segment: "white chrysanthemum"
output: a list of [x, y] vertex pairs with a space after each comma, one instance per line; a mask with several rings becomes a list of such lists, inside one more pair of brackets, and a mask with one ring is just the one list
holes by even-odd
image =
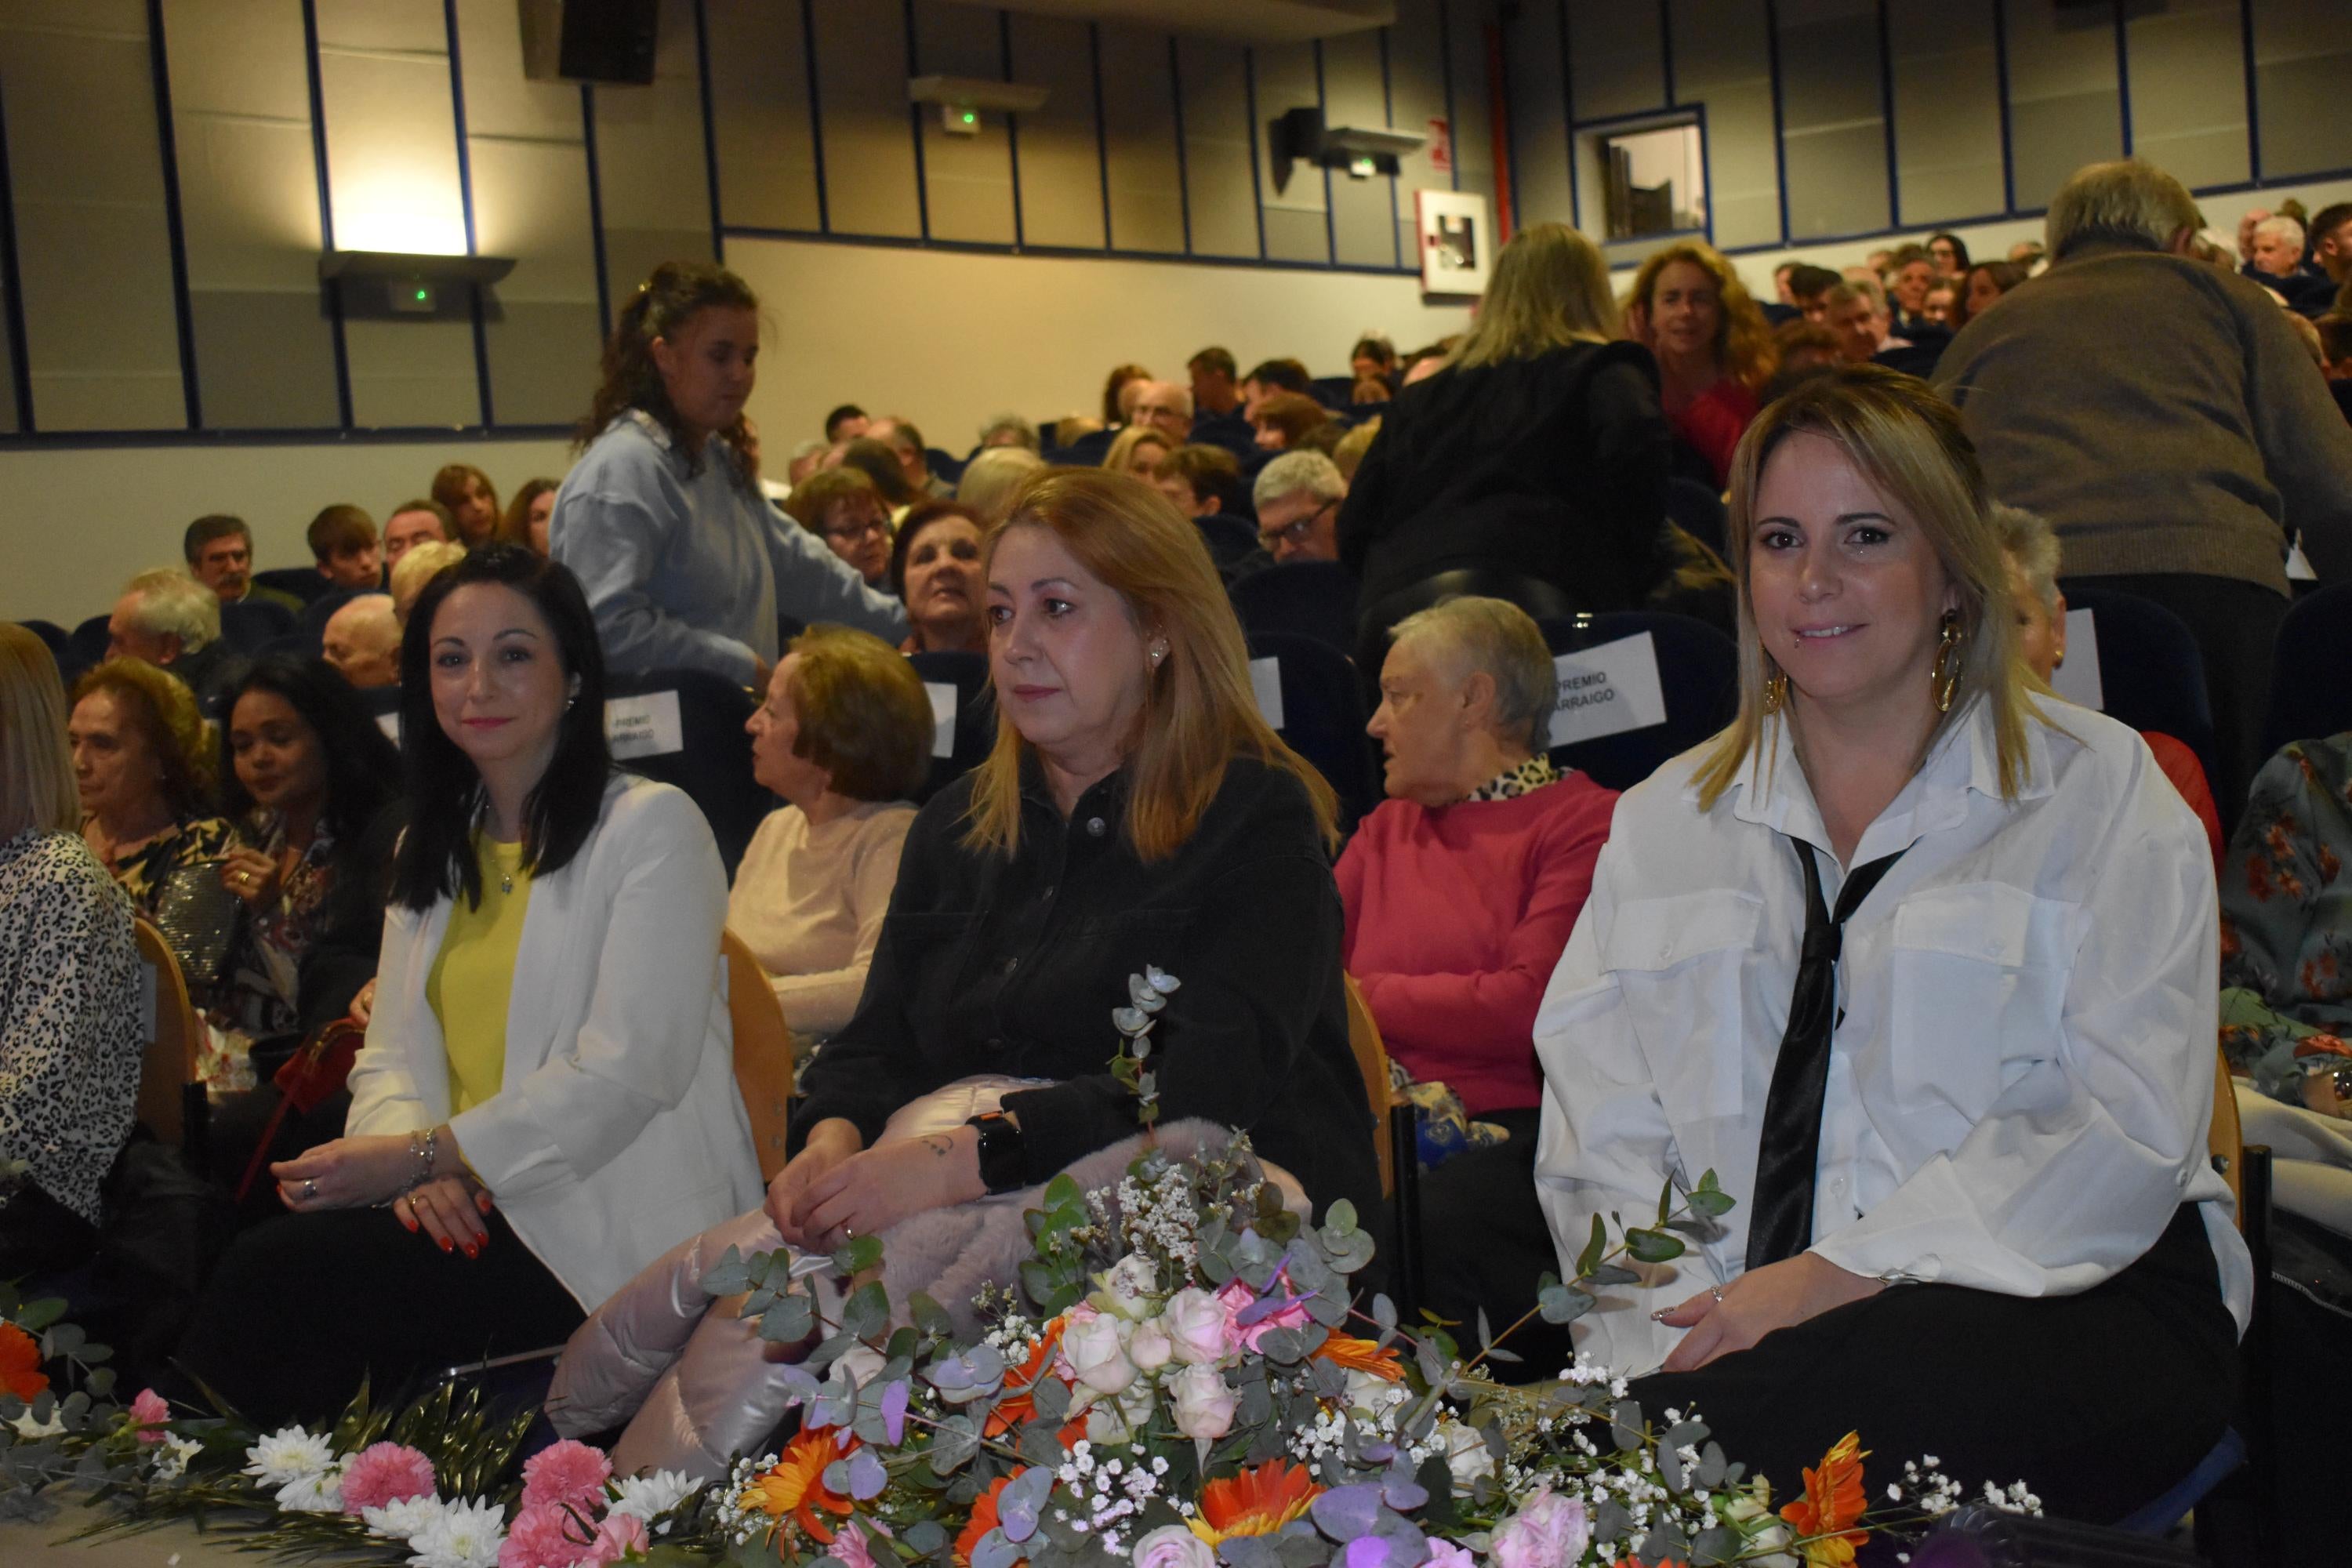
[[621, 1479], [614, 1483], [618, 1495], [607, 1513], [631, 1515], [651, 1523], [655, 1519], [693, 1497], [702, 1484], [676, 1470], [660, 1470], [652, 1474]]
[[289, 1426], [265, 1437], [247, 1451], [247, 1465], [243, 1473], [257, 1478], [265, 1488], [275, 1488], [327, 1470], [335, 1458], [326, 1436], [311, 1435], [299, 1426]]
[[201, 1443], [168, 1433], [150, 1452], [153, 1466], [152, 1479], [159, 1482], [176, 1482], [184, 1473], [190, 1460], [201, 1451]]
[[297, 1478], [280, 1487], [276, 1493], [278, 1506], [286, 1511], [302, 1513], [339, 1513], [342, 1511], [341, 1468], [332, 1468]]
[[497, 1568], [498, 1557], [506, 1537], [504, 1506], [493, 1502], [460, 1500], [445, 1505], [439, 1517], [409, 1539], [409, 1544], [415, 1554], [409, 1560], [413, 1568]]
[[36, 1421], [29, 1408], [9, 1424], [22, 1440], [30, 1442], [62, 1434], [67, 1431], [59, 1409], [53, 1406], [51, 1415], [46, 1422]]
[[371, 1534], [383, 1538], [406, 1542], [441, 1519], [445, 1509], [437, 1496], [428, 1495], [390, 1502], [382, 1506], [362, 1510], [362, 1518]]

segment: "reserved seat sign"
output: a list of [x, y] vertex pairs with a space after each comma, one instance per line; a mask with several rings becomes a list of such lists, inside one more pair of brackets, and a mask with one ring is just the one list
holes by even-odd
[[621, 761], [677, 752], [685, 749], [678, 692], [673, 689], [608, 699], [605, 705], [605, 725], [609, 748], [614, 758]]
[[1633, 636], [1554, 658], [1559, 688], [1549, 730], [1550, 745], [1558, 747], [1664, 723], [1667, 715], [1654, 637], [1645, 630]]

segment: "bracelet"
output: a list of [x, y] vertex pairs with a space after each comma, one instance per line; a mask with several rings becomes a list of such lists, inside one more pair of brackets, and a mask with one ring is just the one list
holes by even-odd
[[407, 1185], [410, 1191], [432, 1179], [436, 1157], [437, 1131], [436, 1128], [419, 1131], [413, 1130], [409, 1135], [409, 1153], [418, 1161], [418, 1173]]

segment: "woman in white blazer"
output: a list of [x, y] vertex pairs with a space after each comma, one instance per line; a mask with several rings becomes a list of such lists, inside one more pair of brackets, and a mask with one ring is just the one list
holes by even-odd
[[292, 1214], [241, 1237], [209, 1286], [177, 1359], [183, 1367], [263, 1426], [331, 1414], [368, 1377], [381, 1395], [441, 1366], [559, 1343], [604, 1298], [671, 1245], [759, 1202], [762, 1189], [731, 1064], [731, 1037], [719, 946], [728, 891], [711, 833], [696, 806], [677, 790], [614, 773], [603, 732], [604, 673], [589, 607], [569, 570], [502, 544], [479, 551], [435, 577], [415, 606], [403, 652], [403, 715], [412, 820], [400, 847], [367, 1041], [352, 1068], [346, 1136], [271, 1167]]

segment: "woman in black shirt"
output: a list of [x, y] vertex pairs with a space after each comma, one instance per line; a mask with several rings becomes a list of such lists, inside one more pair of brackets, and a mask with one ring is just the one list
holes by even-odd
[[[1054, 470], [1027, 485], [987, 542], [990, 656], [1000, 715], [997, 745], [983, 764], [925, 806], [906, 843], [898, 884], [858, 1013], [809, 1068], [807, 1109], [793, 1119], [800, 1152], [772, 1184], [767, 1207], [788, 1242], [827, 1247], [930, 1209], [1036, 1184], [1138, 1130], [1136, 1100], [1108, 1071], [1119, 1042], [1109, 1014], [1128, 1003], [1128, 976], [1152, 965], [1177, 976], [1150, 1057], [1164, 1119], [1203, 1118], [1247, 1131], [1260, 1154], [1297, 1176], [1318, 1209], [1344, 1195], [1369, 1215], [1379, 1203], [1370, 1115], [1348, 1043], [1339, 947], [1343, 917], [1329, 866], [1335, 805], [1329, 787], [1265, 724], [1253, 700], [1244, 643], [1198, 531], [1139, 480], [1097, 470]], [[879, 1141], [894, 1112], [982, 1074], [1001, 1081], [943, 1131]]]

